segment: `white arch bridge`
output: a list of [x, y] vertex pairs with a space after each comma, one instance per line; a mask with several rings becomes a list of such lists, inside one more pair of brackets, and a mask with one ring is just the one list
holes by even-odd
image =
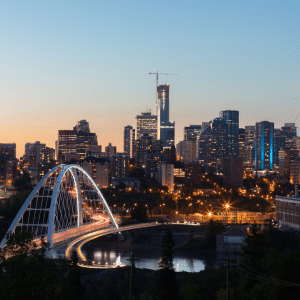
[[[30, 194], [21, 208], [8, 230], [9, 234], [17, 233], [25, 230], [32, 233], [34, 239], [38, 239], [42, 236], [47, 237], [47, 242], [51, 248], [55, 245], [75, 238], [79, 236], [109, 226], [118, 229], [118, 226], [110, 209], [101, 192], [89, 174], [84, 169], [77, 165], [58, 165], [47, 173]], [[0, 247], [4, 246], [7, 240], [5, 237], [1, 242]]]

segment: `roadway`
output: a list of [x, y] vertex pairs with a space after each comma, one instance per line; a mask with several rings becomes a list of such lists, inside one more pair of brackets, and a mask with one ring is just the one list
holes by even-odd
[[74, 251], [76, 251], [78, 255], [79, 260], [82, 261], [87, 261], [86, 257], [85, 256], [82, 252], [81, 250], [83, 245], [88, 242], [92, 240], [108, 234], [115, 233], [121, 234], [122, 231], [126, 231], [136, 229], [152, 227], [161, 225], [161, 223], [154, 222], [150, 223], [145, 223], [126, 226], [117, 229], [113, 228], [99, 230], [86, 234], [83, 235], [77, 238], [68, 245], [65, 251], [65, 258], [70, 259], [73, 252]]

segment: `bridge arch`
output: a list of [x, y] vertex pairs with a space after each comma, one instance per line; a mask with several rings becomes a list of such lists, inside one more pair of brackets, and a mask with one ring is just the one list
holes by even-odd
[[[100, 190], [91, 177], [83, 168], [77, 165], [58, 165], [49, 171], [37, 185], [26, 200], [8, 230], [9, 234], [19, 232], [25, 229], [33, 234], [34, 239], [38, 239], [42, 236], [47, 236], [47, 242], [52, 249], [53, 243], [63, 241], [81, 234], [90, 232], [100, 229], [110, 224], [118, 230], [118, 226], [112, 213], [107, 203]], [[7, 241], [5, 236], [1, 243], [0, 247], [3, 247]]]

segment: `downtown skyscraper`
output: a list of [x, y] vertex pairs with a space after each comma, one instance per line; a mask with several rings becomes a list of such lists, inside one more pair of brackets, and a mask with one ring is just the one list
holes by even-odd
[[255, 170], [259, 171], [268, 170], [273, 170], [274, 164], [274, 123], [266, 121], [256, 122], [255, 149]]
[[157, 101], [156, 105], [157, 125], [158, 125], [157, 132], [157, 138], [162, 140], [164, 149], [166, 148], [170, 148], [174, 146], [175, 132], [175, 122], [170, 122], [169, 119], [169, 91], [170, 85], [168, 84], [164, 84], [166, 85], [161, 85], [157, 87]]
[[238, 145], [239, 137], [239, 111], [233, 110], [224, 110], [219, 113], [220, 118], [224, 119], [226, 122], [228, 126], [228, 156], [231, 157], [238, 157], [239, 153], [239, 143]]

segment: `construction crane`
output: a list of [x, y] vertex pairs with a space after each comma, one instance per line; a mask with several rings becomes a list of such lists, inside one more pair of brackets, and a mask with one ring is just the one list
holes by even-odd
[[149, 75], [154, 74], [152, 75], [156, 75], [156, 89], [158, 86], [158, 76], [159, 74], [162, 75], [179, 75], [177, 74], [164, 73], [160, 73], [158, 71], [155, 73], [150, 72]]

